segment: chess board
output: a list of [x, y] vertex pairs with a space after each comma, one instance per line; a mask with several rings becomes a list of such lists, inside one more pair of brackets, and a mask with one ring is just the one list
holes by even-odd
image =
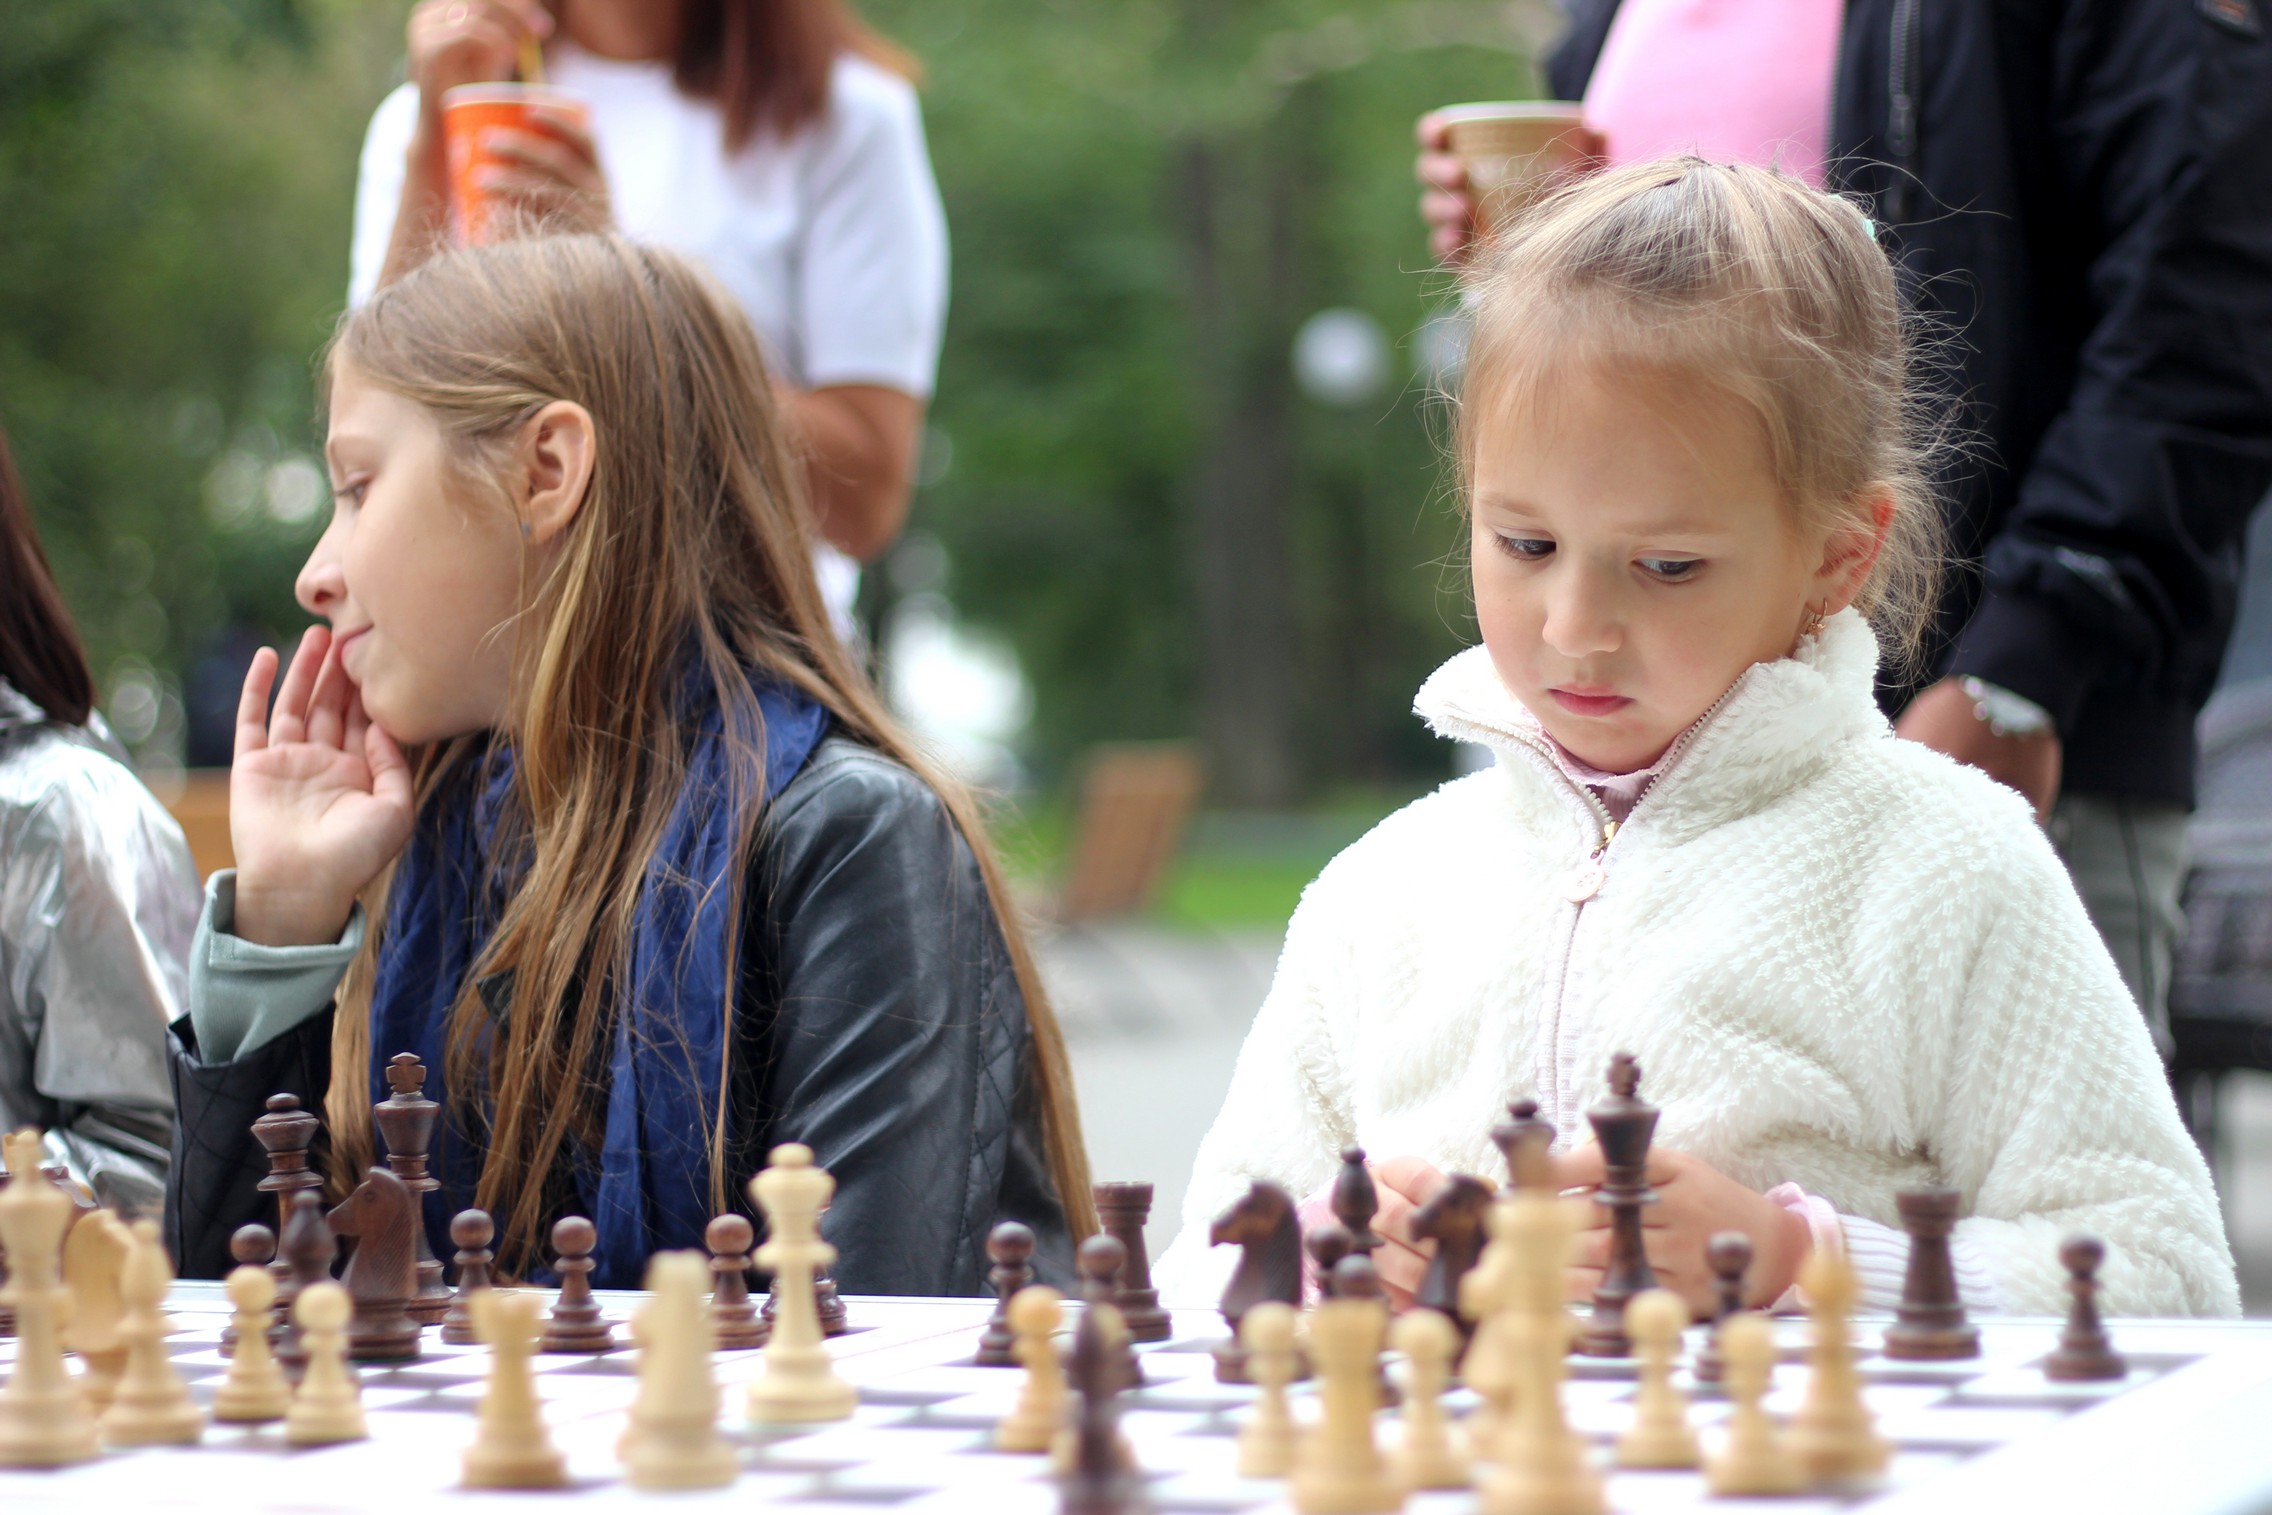
[[[110, 1511], [292, 1511], [299, 1515], [546, 1509], [792, 1510], [802, 1512], [1049, 1512], [1058, 1504], [1042, 1458], [994, 1453], [990, 1429], [1015, 1399], [1021, 1372], [967, 1365], [988, 1308], [982, 1301], [851, 1299], [852, 1332], [831, 1343], [842, 1372], [859, 1386], [861, 1403], [852, 1421], [822, 1426], [744, 1428], [741, 1389], [760, 1369], [758, 1352], [718, 1354], [726, 1421], [744, 1449], [745, 1473], [730, 1489], [644, 1496], [622, 1483], [614, 1449], [636, 1386], [634, 1354], [538, 1358], [539, 1388], [575, 1485], [559, 1494], [473, 1493], [455, 1487], [485, 1371], [486, 1351], [429, 1344], [419, 1361], [360, 1370], [370, 1441], [290, 1451], [276, 1428], [211, 1427], [197, 1447], [111, 1451], [95, 1462], [48, 1472], [0, 1470], [0, 1511], [30, 1515]], [[1608, 1471], [1611, 1508], [1633, 1514], [1687, 1509], [1815, 1511], [2132, 1510], [2181, 1515], [2272, 1508], [2272, 1323], [2116, 1321], [2115, 1340], [2134, 1366], [2127, 1381], [2101, 1385], [2050, 1385], [2034, 1366], [2054, 1343], [2052, 1321], [1984, 1321], [1982, 1358], [1946, 1365], [1864, 1360], [1869, 1402], [1897, 1452], [1887, 1479], [1871, 1488], [1778, 1501], [1708, 1501], [1697, 1473]], [[1215, 1383], [1206, 1347], [1221, 1331], [1213, 1314], [1177, 1312], [1177, 1339], [1142, 1349], [1146, 1386], [1126, 1397], [1123, 1425], [1162, 1514], [1284, 1510], [1284, 1485], [1234, 1475], [1234, 1436], [1254, 1390]], [[174, 1295], [174, 1360], [205, 1403], [226, 1367], [216, 1348], [227, 1315], [216, 1285], [181, 1284]], [[1573, 1359], [1565, 1398], [1572, 1423], [1596, 1441], [1601, 1459], [1631, 1417], [1632, 1364]], [[1777, 1323], [1783, 1357], [1769, 1409], [1788, 1413], [1803, 1389], [1803, 1320]], [[1415, 1495], [1407, 1507], [1419, 1515], [1475, 1510], [1471, 1493]], [[1727, 1406], [1706, 1394], [1694, 1406], [1708, 1445]], [[610, 1316], [624, 1320], [638, 1296], [601, 1295]], [[1864, 1345], [1874, 1345], [1883, 1322], [1857, 1322]], [[1394, 1434], [1394, 1412], [1382, 1412], [1383, 1444]], [[1455, 1389], [1455, 1411], [1473, 1402]]]

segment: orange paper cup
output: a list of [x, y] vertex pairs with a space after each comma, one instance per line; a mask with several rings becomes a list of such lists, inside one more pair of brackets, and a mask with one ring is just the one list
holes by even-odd
[[505, 161], [485, 145], [485, 134], [498, 128], [548, 132], [547, 125], [530, 110], [539, 105], [570, 115], [589, 129], [588, 106], [581, 98], [557, 89], [526, 84], [496, 83], [459, 86], [444, 92], [442, 114], [452, 232], [459, 244], [478, 244], [493, 241], [500, 228], [493, 213], [495, 208], [477, 183], [482, 168]]
[[1450, 149], [1464, 161], [1477, 202], [1480, 228], [1488, 234], [1588, 162], [1581, 106], [1573, 102], [1479, 102], [1448, 107], [1436, 113], [1446, 122]]

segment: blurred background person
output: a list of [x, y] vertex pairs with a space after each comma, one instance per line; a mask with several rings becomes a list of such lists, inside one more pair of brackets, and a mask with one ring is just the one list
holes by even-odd
[[488, 145], [513, 161], [480, 186], [492, 199], [550, 221], [621, 232], [698, 258], [735, 295], [758, 332], [804, 455], [821, 538], [815, 563], [838, 630], [848, 634], [860, 567], [892, 544], [905, 521], [922, 421], [935, 378], [947, 299], [947, 235], [907, 56], [864, 26], [840, 0], [552, 0], [422, 0], [408, 19], [408, 81], [380, 104], [365, 138], [356, 197], [350, 300], [355, 305], [442, 245], [448, 228], [441, 97], [453, 86], [512, 79], [527, 44], [542, 44], [545, 81], [589, 104], [590, 130], [559, 111], [544, 114], [545, 131], [495, 131]]
[[[1973, 465], [1943, 483], [1954, 557], [1981, 570], [1948, 575], [1929, 679], [1882, 693], [1900, 733], [1989, 772], [2036, 805], [2166, 1058], [2167, 1001], [2198, 755], [2194, 724], [2215, 683], [2235, 614], [2244, 531], [2272, 476], [2272, 59], [2254, 3], [2130, 0], [2098, 5], [1918, 5], [1909, 0], [1580, 0], [1545, 72], [1558, 97], [1582, 101], [1602, 161], [1614, 166], [1680, 150], [1768, 165], [1860, 197], [1895, 254], [1929, 342], [1945, 334], [1957, 418], [1975, 444]], [[1474, 234], [1475, 202], [1440, 118], [1420, 120], [1422, 209], [1439, 256], [1463, 260]]]
[[77, 634], [41, 548], [4, 439], [0, 437], [0, 1129], [39, 1128], [47, 1131], [47, 1154], [100, 1201], [155, 1216], [162, 1201], [173, 1105], [164, 1052], [165, 1027], [184, 1006], [189, 952], [201, 896], [181, 830], [135, 774], [95, 708], [95, 686]]

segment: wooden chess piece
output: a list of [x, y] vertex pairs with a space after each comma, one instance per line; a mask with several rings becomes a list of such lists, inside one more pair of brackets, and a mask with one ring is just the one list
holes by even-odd
[[447, 1345], [475, 1345], [482, 1340], [472, 1308], [473, 1297], [492, 1288], [494, 1253], [490, 1250], [495, 1234], [494, 1220], [486, 1211], [470, 1207], [453, 1217], [449, 1234], [455, 1247], [456, 1287], [441, 1323], [441, 1340]]
[[1353, 1239], [1347, 1227], [1336, 1221], [1327, 1221], [1310, 1228], [1304, 1242], [1321, 1300], [1335, 1298], [1335, 1271], [1342, 1260], [1353, 1253]]
[[1763, 1315], [1742, 1310], [1721, 1322], [1720, 1341], [1726, 1391], [1732, 1403], [1725, 1438], [1718, 1451], [1704, 1462], [1708, 1493], [1718, 1497], [1779, 1496], [1799, 1493], [1805, 1484], [1804, 1470], [1783, 1441], [1763, 1406], [1777, 1358], [1772, 1325]]
[[1689, 1419], [1689, 1402], [1672, 1380], [1682, 1334], [1689, 1322], [1688, 1308], [1677, 1293], [1659, 1287], [1637, 1295], [1627, 1304], [1626, 1327], [1640, 1365], [1634, 1420], [1616, 1444], [1616, 1460], [1620, 1466], [1636, 1468], [1693, 1468], [1699, 1465], [1700, 1449]]
[[103, 1210], [87, 1216], [69, 1228], [62, 1249], [63, 1280], [69, 1303], [69, 1319], [63, 1333], [64, 1346], [80, 1358], [84, 1368], [80, 1382], [91, 1411], [99, 1417], [110, 1408], [129, 1353], [122, 1330], [127, 1315], [123, 1289], [124, 1270], [133, 1246], [132, 1234], [113, 1212]]
[[1109, 1235], [1100, 1234], [1086, 1238], [1076, 1254], [1076, 1266], [1082, 1277], [1082, 1296], [1085, 1309], [1107, 1304], [1114, 1308], [1114, 1317], [1123, 1333], [1120, 1346], [1124, 1374], [1123, 1389], [1142, 1387], [1144, 1380], [1141, 1365], [1133, 1349], [1133, 1341], [1127, 1338], [1125, 1317], [1118, 1313], [1117, 1301], [1126, 1263], [1126, 1253], [1117, 1239]]
[[549, 1489], [567, 1485], [566, 1460], [553, 1443], [542, 1410], [531, 1363], [541, 1332], [541, 1299], [532, 1293], [490, 1287], [481, 1288], [463, 1301], [471, 1327], [490, 1349], [491, 1365], [478, 1410], [475, 1437], [462, 1457], [462, 1484], [470, 1488]]
[[746, 1216], [730, 1212], [715, 1217], [706, 1228], [705, 1243], [710, 1252], [711, 1294], [708, 1310], [715, 1350], [747, 1350], [765, 1345], [768, 1333], [747, 1286], [755, 1228]]
[[1608, 1071], [1609, 1094], [1586, 1111], [1603, 1156], [1604, 1178], [1593, 1199], [1611, 1213], [1609, 1258], [1593, 1297], [1593, 1314], [1578, 1338], [1575, 1350], [1587, 1356], [1622, 1357], [1629, 1354], [1631, 1345], [1624, 1328], [1624, 1307], [1632, 1297], [1656, 1285], [1646, 1256], [1641, 1211], [1657, 1199], [1646, 1178], [1647, 1156], [1660, 1111], [1638, 1097], [1640, 1070], [1631, 1053], [1614, 1053]]
[[37, 1171], [38, 1133], [29, 1129], [6, 1136], [6, 1164], [12, 1180], [0, 1194], [0, 1244], [10, 1261], [8, 1297], [15, 1310], [16, 1347], [8, 1379], [0, 1391], [0, 1467], [49, 1467], [90, 1460], [99, 1453], [96, 1425], [82, 1393], [65, 1368], [60, 1326], [68, 1308], [68, 1295], [61, 1283], [61, 1244], [73, 1210], [69, 1197]]
[[1552, 1123], [1541, 1118], [1539, 1105], [1535, 1099], [1524, 1098], [1511, 1102], [1508, 1107], [1508, 1119], [1493, 1126], [1490, 1135], [1507, 1168], [1506, 1193], [1540, 1180], [1541, 1161], [1550, 1150], [1556, 1132]]
[[1514, 1402], [1518, 1373], [1510, 1342], [1515, 1299], [1515, 1272], [1511, 1249], [1513, 1207], [1508, 1197], [1501, 1197], [1484, 1213], [1491, 1240], [1460, 1285], [1460, 1311], [1473, 1328], [1463, 1363], [1464, 1381], [1480, 1400], [1465, 1422], [1471, 1454], [1482, 1462], [1495, 1459]]
[[1486, 1216], [1494, 1194], [1489, 1184], [1470, 1175], [1454, 1174], [1415, 1214], [1411, 1224], [1415, 1238], [1436, 1243], [1413, 1303], [1420, 1308], [1436, 1311], [1455, 1323], [1462, 1334], [1462, 1347], [1472, 1329], [1460, 1316], [1460, 1284], [1475, 1265], [1486, 1242]]
[[1277, 1300], [1264, 1300], [1248, 1309], [1240, 1326], [1250, 1379], [1260, 1390], [1238, 1435], [1236, 1472], [1243, 1478], [1277, 1478], [1286, 1476], [1292, 1467], [1299, 1429], [1291, 1413], [1286, 1388], [1296, 1375], [1296, 1332], [1298, 1317], [1294, 1307]]
[[373, 1166], [350, 1196], [327, 1214], [326, 1221], [334, 1236], [353, 1237], [357, 1241], [340, 1279], [354, 1306], [348, 1337], [348, 1356], [354, 1361], [401, 1361], [418, 1357], [421, 1343], [421, 1328], [408, 1312], [417, 1287], [415, 1238], [424, 1230], [409, 1186], [388, 1168]]
[[1288, 1487], [1289, 1502], [1303, 1515], [1365, 1515], [1401, 1509], [1404, 1495], [1375, 1442], [1373, 1421], [1378, 1402], [1378, 1366], [1388, 1313], [1380, 1301], [1362, 1298], [1323, 1299], [1309, 1317], [1309, 1353], [1319, 1381], [1321, 1417], [1317, 1425], [1298, 1441]]
[[294, 1303], [294, 1319], [306, 1356], [306, 1368], [285, 1416], [285, 1440], [293, 1446], [322, 1445], [367, 1439], [368, 1431], [354, 1369], [348, 1364], [346, 1330], [353, 1311], [353, 1301], [343, 1286], [327, 1280], [304, 1285]]
[[[849, 1329], [848, 1313], [835, 1280], [824, 1270], [813, 1277], [812, 1286], [815, 1316], [824, 1339], [846, 1334]], [[763, 1328], [770, 1332], [775, 1320], [777, 1307], [777, 1292], [769, 1291], [762, 1307], [761, 1320]]]
[[[238, 1266], [256, 1266], [267, 1270], [275, 1260], [277, 1251], [276, 1235], [268, 1226], [249, 1222], [231, 1234], [230, 1249], [232, 1258]], [[233, 1355], [239, 1328], [238, 1320], [233, 1316], [221, 1334], [218, 1351], [225, 1358]], [[263, 1333], [273, 1340], [276, 1323], [273, 1302], [277, 1290], [272, 1289], [270, 1318]], [[276, 1283], [274, 1271], [270, 1271], [271, 1283]]]
[[638, 1386], [621, 1452], [629, 1483], [638, 1490], [659, 1491], [716, 1488], [733, 1483], [739, 1471], [738, 1455], [717, 1428], [720, 1399], [711, 1359], [712, 1329], [704, 1314], [708, 1259], [692, 1252], [664, 1252], [651, 1259], [646, 1284], [650, 1295], [632, 1332], [638, 1344]]
[[1463, 1337], [1449, 1316], [1431, 1308], [1413, 1308], [1397, 1319], [1391, 1330], [1392, 1345], [1404, 1356], [1406, 1368], [1401, 1419], [1402, 1439], [1391, 1462], [1399, 1481], [1408, 1489], [1466, 1489], [1472, 1484], [1472, 1466], [1457, 1428], [1451, 1424], [1441, 1402]]
[[834, 1190], [833, 1178], [813, 1163], [810, 1147], [787, 1142], [772, 1149], [768, 1167], [750, 1182], [750, 1193], [768, 1221], [768, 1238], [757, 1254], [759, 1265], [772, 1273], [777, 1309], [761, 1376], [748, 1387], [748, 1415], [752, 1421], [802, 1423], [850, 1418], [857, 1406], [857, 1390], [838, 1375], [824, 1343], [814, 1297], [814, 1273], [834, 1262], [836, 1251], [819, 1237], [819, 1218]]
[[1036, 1243], [1032, 1230], [1019, 1222], [1007, 1221], [995, 1225], [985, 1242], [990, 1262], [988, 1280], [996, 1292], [996, 1305], [983, 1332], [973, 1360], [975, 1366], [1015, 1366], [1020, 1360], [1016, 1335], [1009, 1319], [1010, 1301], [1034, 1280], [1030, 1260]]
[[1562, 1298], [1576, 1233], [1582, 1223], [1582, 1207], [1563, 1201], [1551, 1188], [1526, 1185], [1494, 1209], [1494, 1241], [1502, 1245], [1507, 1279], [1495, 1323], [1503, 1327], [1503, 1355], [1512, 1368], [1512, 1403], [1498, 1420], [1496, 1454], [1480, 1485], [1482, 1515], [1524, 1515], [1552, 1510], [1561, 1515], [1597, 1515], [1606, 1508], [1599, 1473], [1592, 1467], [1589, 1442], [1571, 1429], [1563, 1405], [1563, 1385], [1573, 1325]]
[[1856, 1362], [1849, 1321], [1860, 1288], [1850, 1261], [1842, 1256], [1817, 1249], [1802, 1267], [1799, 1282], [1812, 1319], [1811, 1370], [1804, 1398], [1790, 1425], [1789, 1446], [1812, 1482], [1838, 1484], [1881, 1475], [1890, 1462], [1892, 1447], [1875, 1429]]
[[1372, 1229], [1372, 1222], [1379, 1209], [1378, 1192], [1367, 1165], [1364, 1148], [1351, 1144], [1341, 1150], [1341, 1166], [1331, 1191], [1330, 1206], [1336, 1218], [1349, 1234], [1349, 1252], [1368, 1257], [1380, 1244], [1380, 1238]]
[[308, 1188], [291, 1193], [291, 1208], [279, 1241], [279, 1257], [287, 1271], [279, 1296], [290, 1298], [294, 1307], [275, 1339], [276, 1356], [289, 1372], [298, 1373], [307, 1363], [296, 1306], [299, 1293], [315, 1284], [331, 1282], [331, 1269], [338, 1245], [325, 1215], [318, 1193]]
[[2069, 1273], [2070, 1311], [2057, 1348], [2044, 1362], [2043, 1369], [2046, 1378], [2060, 1382], [2081, 1382], [2118, 1379], [2128, 1374], [2126, 1360], [2113, 1350], [2097, 1305], [2097, 1272], [2104, 1259], [2104, 1244], [2096, 1237], [2077, 1235], [2067, 1238], [2060, 1247], [2060, 1260]]
[[1127, 1255], [1116, 1300], [1134, 1342], [1167, 1341], [1172, 1334], [1172, 1319], [1161, 1305], [1151, 1277], [1145, 1229], [1154, 1200], [1155, 1186], [1149, 1182], [1115, 1181], [1094, 1184], [1093, 1193], [1104, 1232], [1121, 1243]]
[[995, 1428], [995, 1450], [1013, 1453], [1047, 1453], [1067, 1424], [1069, 1395], [1054, 1336], [1064, 1316], [1059, 1294], [1048, 1286], [1030, 1285], [1020, 1289], [1008, 1302], [1007, 1318], [1018, 1360], [1026, 1370], [1015, 1407]]
[[[297, 1095], [277, 1094], [266, 1100], [266, 1113], [252, 1123], [251, 1132], [266, 1153], [271, 1171], [256, 1184], [259, 1192], [276, 1194], [278, 1207], [277, 1234], [281, 1238], [290, 1220], [295, 1195], [301, 1192], [321, 1192], [324, 1179], [311, 1165], [311, 1150], [322, 1128], [317, 1116], [303, 1109]], [[280, 1256], [271, 1268], [282, 1289], [281, 1302], [289, 1307], [291, 1296], [287, 1265]]]
[[127, 1311], [119, 1332], [127, 1345], [127, 1361], [112, 1402], [99, 1421], [103, 1441], [113, 1446], [186, 1445], [201, 1439], [205, 1420], [169, 1355], [166, 1340], [172, 1328], [162, 1309], [174, 1277], [155, 1219], [143, 1218], [131, 1226], [132, 1242], [120, 1280], [120, 1293]]
[[281, 1420], [287, 1412], [291, 1395], [290, 1385], [269, 1344], [268, 1329], [278, 1285], [263, 1261], [241, 1263], [226, 1278], [226, 1293], [233, 1306], [239, 1339], [225, 1378], [215, 1394], [212, 1413], [216, 1421], [233, 1424], [260, 1424]]
[[1885, 1332], [1883, 1347], [1886, 1357], [1907, 1360], [1940, 1360], [1974, 1358], [1980, 1355], [1980, 1333], [1968, 1320], [1957, 1287], [1950, 1251], [1950, 1236], [1961, 1209], [1962, 1193], [1951, 1188], [1924, 1188], [1896, 1192], [1896, 1206], [1911, 1245], [1896, 1322]]
[[1120, 1433], [1118, 1397], [1125, 1383], [1126, 1326], [1110, 1302], [1085, 1306], [1076, 1328], [1071, 1359], [1071, 1383], [1078, 1396], [1072, 1436], [1070, 1466], [1062, 1476], [1062, 1509], [1066, 1515], [1128, 1515], [1147, 1508], [1140, 1473], [1133, 1467], [1126, 1442]]
[[553, 1270], [560, 1284], [542, 1335], [540, 1351], [550, 1354], [599, 1354], [614, 1350], [617, 1344], [612, 1327], [604, 1318], [588, 1279], [595, 1266], [591, 1256], [597, 1242], [597, 1227], [587, 1218], [569, 1215], [555, 1223], [550, 1236], [555, 1255]]
[[1214, 1348], [1216, 1380], [1227, 1383], [1248, 1383], [1245, 1348], [1239, 1338], [1244, 1315], [1255, 1304], [1274, 1299], [1299, 1308], [1303, 1300], [1303, 1246], [1294, 1202], [1284, 1189], [1260, 1180], [1252, 1182], [1246, 1194], [1210, 1224], [1210, 1245], [1238, 1244], [1241, 1256], [1220, 1300], [1220, 1310], [1231, 1336]]
[[392, 1095], [374, 1106], [374, 1121], [385, 1142], [387, 1166], [412, 1193], [414, 1286], [407, 1314], [420, 1326], [438, 1325], [444, 1320], [452, 1300], [442, 1265], [432, 1252], [424, 1221], [425, 1195], [439, 1190], [441, 1184], [429, 1173], [429, 1153], [441, 1106], [422, 1094], [427, 1071], [416, 1055], [405, 1052], [391, 1057], [385, 1075]]
[[1698, 1383], [1715, 1384], [1721, 1380], [1725, 1366], [1720, 1337], [1726, 1320], [1744, 1309], [1748, 1271], [1753, 1258], [1753, 1245], [1747, 1233], [1732, 1230], [1715, 1233], [1707, 1243], [1706, 1260], [1713, 1274], [1717, 1302], [1711, 1328], [1692, 1368]]

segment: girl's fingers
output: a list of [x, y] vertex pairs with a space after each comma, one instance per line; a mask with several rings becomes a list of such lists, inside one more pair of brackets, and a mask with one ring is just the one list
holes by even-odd
[[1423, 153], [1415, 161], [1415, 174], [1420, 183], [1434, 191], [1463, 196], [1470, 187], [1466, 162], [1461, 156], [1449, 153]]
[[543, 137], [568, 152], [581, 163], [596, 170], [598, 163], [596, 140], [583, 120], [575, 112], [544, 104], [535, 104], [530, 107], [529, 117], [544, 126]]
[[307, 738], [311, 743], [334, 748], [343, 748], [347, 700], [351, 688], [335, 646], [328, 651], [310, 699]]
[[412, 786], [408, 763], [398, 744], [381, 726], [365, 717], [358, 697], [353, 708], [354, 715], [365, 720], [362, 730], [363, 753], [372, 776], [373, 796], [396, 805], [406, 816], [412, 808]]
[[591, 174], [591, 159], [578, 153], [573, 147], [548, 133], [498, 127], [484, 134], [483, 146], [499, 158], [565, 184], [582, 185]]
[[308, 703], [329, 650], [330, 636], [328, 628], [320, 625], [310, 627], [303, 636], [278, 693], [269, 726], [269, 740], [273, 746], [305, 739]]
[[238, 759], [266, 747], [268, 740], [268, 698], [275, 679], [279, 658], [273, 649], [262, 647], [256, 651], [245, 676], [236, 723], [233, 756]]

